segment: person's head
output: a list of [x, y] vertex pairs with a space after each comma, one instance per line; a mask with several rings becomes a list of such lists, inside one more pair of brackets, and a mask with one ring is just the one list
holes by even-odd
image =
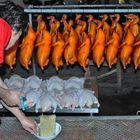
[[4, 2], [4, 7], [3, 5], [0, 11], [0, 17], [2, 18], [11, 26], [12, 30], [11, 37], [8, 44], [7, 45], [5, 49], [7, 50], [11, 48], [20, 37], [23, 32], [25, 29], [27, 25], [27, 19], [25, 14], [23, 8], [18, 5], [16, 5], [12, 2], [11, 1], [8, 1]]

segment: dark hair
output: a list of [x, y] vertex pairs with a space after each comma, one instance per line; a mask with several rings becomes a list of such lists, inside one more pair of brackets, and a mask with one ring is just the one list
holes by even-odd
[[0, 13], [0, 17], [4, 19], [11, 27], [11, 28], [17, 32], [21, 31], [19, 30], [24, 31], [26, 27], [28, 22], [27, 20], [27, 16], [24, 12], [24, 9], [18, 5], [16, 5], [12, 2], [8, 0], [9, 1], [5, 1], [3, 6], [1, 8]]

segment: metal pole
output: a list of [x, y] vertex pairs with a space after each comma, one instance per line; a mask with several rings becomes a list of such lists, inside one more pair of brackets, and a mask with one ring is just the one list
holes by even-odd
[[25, 9], [23, 10], [27, 13], [56, 13], [54, 14], [59, 13], [97, 13], [95, 14], [100, 13], [140, 13], [140, 9], [73, 9], [67, 8], [69, 9]]
[[[36, 66], [35, 59], [35, 55], [33, 55], [32, 58], [32, 64], [33, 70], [33, 74], [36, 75]], [[32, 26], [32, 14], [31, 13], [27, 14], [29, 15], [29, 22]], [[33, 51], [33, 53], [34, 53], [34, 52]]]
[[128, 7], [132, 7], [135, 5], [131, 4], [103, 4], [99, 5], [97, 4], [95, 5], [55, 5], [49, 6], [51, 5], [42, 6], [38, 6], [30, 5], [29, 8], [51, 8], [49, 9], [54, 8], [82, 8], [80, 7], [87, 8], [91, 8], [89, 7], [96, 8], [111, 7], [116, 7], [114, 8], [119, 7], [126, 7], [124, 8]]

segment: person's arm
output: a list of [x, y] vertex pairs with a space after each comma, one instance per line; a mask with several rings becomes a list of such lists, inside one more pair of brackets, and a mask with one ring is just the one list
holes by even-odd
[[19, 92], [13, 91], [6, 88], [3, 88], [3, 86], [1, 87], [0, 85], [0, 99], [1, 99], [9, 106], [19, 106], [21, 108], [19, 96], [23, 96], [25, 95]]
[[20, 110], [19, 109], [18, 107], [8, 107], [2, 100], [1, 102], [5, 108], [9, 110], [10, 112], [14, 114], [21, 123], [23, 128], [31, 133], [36, 133], [37, 131], [37, 124], [33, 119], [29, 118], [26, 117], [24, 113]]

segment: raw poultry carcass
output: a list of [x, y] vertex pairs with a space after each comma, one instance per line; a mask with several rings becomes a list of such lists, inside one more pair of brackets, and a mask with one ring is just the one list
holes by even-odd
[[113, 31], [111, 38], [107, 44], [106, 53], [106, 59], [110, 69], [113, 67], [111, 66], [117, 63], [117, 57], [119, 50], [120, 38], [118, 34], [118, 33], [115, 32], [117, 31]]
[[38, 89], [28, 89], [27, 93], [25, 93], [26, 97], [25, 103], [25, 107], [31, 108], [32, 107], [36, 104], [37, 104], [38, 101], [42, 94], [42, 91]]
[[26, 35], [22, 42], [20, 52], [20, 62], [22, 66], [23, 66], [28, 70], [29, 70], [29, 66], [31, 63], [31, 58], [33, 53], [34, 45], [36, 39], [36, 35], [31, 25], [30, 26], [29, 24], [27, 33]]
[[37, 52], [37, 61], [42, 70], [44, 70], [44, 67], [48, 65], [49, 61], [49, 59], [51, 48], [51, 37], [50, 33], [46, 30], [43, 30], [42, 34], [43, 36], [42, 37], [42, 41], [35, 45], [38, 47]]
[[58, 68], [63, 65], [62, 57], [64, 50], [64, 46], [65, 48], [64, 44], [65, 44], [62, 38], [62, 36], [60, 32], [58, 34], [58, 38], [56, 42], [53, 44], [52, 45], [53, 49], [52, 54], [52, 62], [55, 66], [57, 72], [58, 70]]
[[112, 14], [111, 16], [110, 14], [110, 18], [112, 22], [111, 28], [111, 32], [115, 31], [114, 30], [118, 33], [120, 38], [120, 43], [122, 41], [123, 37], [123, 29], [120, 23], [119, 24], [120, 16], [119, 14]]
[[110, 29], [110, 25], [105, 21], [108, 19], [108, 15], [106, 14], [99, 16], [104, 19], [102, 19], [103, 26], [103, 30], [105, 34], [106, 41], [105, 42], [106, 44], [109, 40], [111, 31]]
[[70, 34], [70, 35], [66, 43], [65, 44], [64, 57], [67, 65], [72, 64], [74, 64], [77, 60], [77, 55], [78, 41], [78, 36], [75, 30], [71, 27]]
[[78, 89], [78, 93], [76, 94], [78, 94], [79, 102], [80, 103], [78, 103], [80, 108], [82, 109], [84, 107], [90, 107], [94, 104], [96, 104], [98, 108], [100, 105], [97, 99], [94, 94], [94, 91], [91, 91], [87, 89]]
[[64, 80], [64, 87], [65, 89], [74, 88], [78, 89], [83, 88], [84, 88], [84, 86], [85, 78], [80, 78], [74, 76], [70, 77], [68, 80]]
[[102, 23], [102, 22], [98, 20], [93, 20], [98, 24], [96, 28], [97, 29], [97, 33], [95, 42], [92, 47], [92, 55], [94, 63], [96, 64], [99, 69], [100, 67], [100, 65], [104, 62], [104, 58], [105, 44], [105, 34], [103, 30], [101, 29]]
[[76, 26], [75, 31], [77, 32], [79, 40], [79, 44], [81, 44], [83, 39], [83, 33], [86, 31], [87, 25], [86, 21], [84, 21], [80, 19], [82, 16], [81, 14], [76, 14], [76, 19], [75, 20], [77, 25]]
[[42, 39], [42, 34], [43, 30], [46, 30], [46, 24], [42, 18], [42, 15], [38, 15], [37, 18], [37, 22], [38, 24], [36, 34], [36, 43], [39, 43]]
[[52, 76], [47, 82], [47, 90], [50, 91], [55, 89], [58, 90], [63, 90], [64, 86], [64, 83], [62, 79], [57, 76]]
[[50, 32], [52, 40], [51, 42], [52, 44], [56, 42], [57, 40], [58, 28], [59, 30], [60, 25], [60, 21], [56, 20], [54, 16], [49, 16], [51, 17], [47, 17], [47, 19], [50, 19], [49, 25], [50, 27]]
[[89, 60], [89, 56], [91, 44], [90, 39], [87, 33], [85, 31], [84, 34], [82, 43], [78, 48], [78, 53], [77, 58], [78, 62], [85, 71], [86, 69], [87, 64], [88, 66]]
[[35, 75], [33, 75], [31, 76], [26, 79], [25, 78], [24, 89], [25, 94], [28, 90], [29, 89], [39, 89], [41, 85], [42, 81], [42, 79], [41, 79], [37, 76]]
[[126, 69], [126, 67], [129, 63], [130, 65], [131, 60], [131, 56], [133, 51], [133, 46], [132, 46], [134, 42], [135, 37], [134, 36], [132, 32], [128, 29], [128, 30], [126, 34], [125, 38], [122, 44], [121, 44], [120, 59], [124, 69]]
[[10, 66], [10, 69], [13, 69], [13, 65], [15, 65], [16, 61], [16, 55], [17, 49], [19, 45], [19, 40], [18, 40], [13, 47], [5, 52], [5, 63]]
[[88, 29], [88, 36], [90, 37], [91, 45], [92, 46], [95, 40], [96, 32], [96, 25], [93, 21], [93, 17], [94, 16], [90, 15], [85, 16], [88, 17], [88, 24], [89, 22]]
[[79, 100], [77, 92], [78, 92], [78, 89], [74, 88], [67, 88], [69, 89], [65, 89], [63, 94], [59, 97], [61, 97], [61, 100], [63, 107], [74, 110], [75, 108], [79, 106]]
[[46, 112], [51, 110], [52, 108], [53, 110], [53, 112], [54, 114], [57, 108], [57, 106], [61, 108], [61, 107], [57, 101], [50, 95], [52, 94], [47, 93], [45, 94], [43, 94], [39, 99], [37, 103], [35, 108], [35, 112], [38, 112], [39, 108], [40, 110], [41, 108], [42, 112]]
[[4, 82], [7, 87], [11, 89], [13, 89], [19, 91], [23, 88], [25, 81], [25, 79], [18, 75], [15, 74], [13, 75], [8, 79], [5, 79]]

